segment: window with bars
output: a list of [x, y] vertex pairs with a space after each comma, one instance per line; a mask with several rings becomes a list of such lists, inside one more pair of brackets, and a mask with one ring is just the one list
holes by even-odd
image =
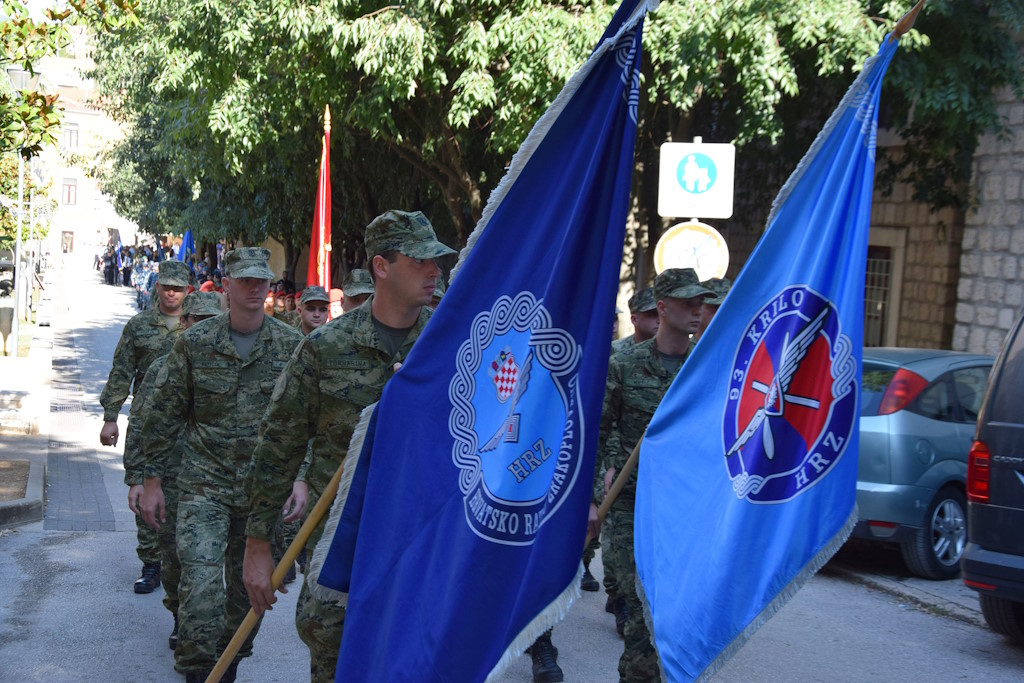
[[877, 246], [873, 245], [868, 247], [868, 254], [866, 271], [865, 294], [864, 347], [874, 347], [886, 345], [891, 292], [892, 288], [893, 256], [893, 248], [888, 246]]

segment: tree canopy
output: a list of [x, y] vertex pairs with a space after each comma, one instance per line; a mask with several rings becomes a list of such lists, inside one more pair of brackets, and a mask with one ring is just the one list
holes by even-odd
[[[488, 194], [528, 131], [597, 42], [617, 4], [606, 0], [414, 0], [392, 4], [355, 0], [261, 3], [250, 0], [153, 0], [138, 9], [140, 21], [100, 35], [95, 77], [110, 112], [132, 130], [104, 161], [101, 176], [119, 211], [151, 232], [182, 232], [189, 227], [202, 238], [259, 241], [269, 235], [296, 246], [309, 242], [324, 104], [332, 108], [332, 191], [336, 258], [358, 264], [361, 228], [379, 211], [393, 207], [425, 210], [447, 241], [462, 244], [480, 216]], [[735, 0], [698, 3], [664, 0], [646, 23], [636, 214], [652, 241], [661, 230], [653, 209], [657, 146], [668, 140], [735, 141], [757, 162], [747, 170], [760, 174], [766, 164], [783, 180], [863, 63], [910, 2], [868, 0]], [[908, 179], [932, 206], [967, 206], [970, 153], [980, 133], [999, 128], [993, 90], [1006, 86], [1021, 89], [1020, 52], [1014, 40], [1024, 16], [1017, 0], [930, 1], [891, 69], [888, 83], [889, 119], [906, 140], [903, 154], [884, 167], [883, 180]]]

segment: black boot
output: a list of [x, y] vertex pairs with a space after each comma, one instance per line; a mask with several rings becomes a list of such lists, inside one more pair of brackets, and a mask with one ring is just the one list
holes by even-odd
[[174, 624], [172, 632], [168, 639], [168, 643], [169, 647], [172, 651], [176, 650], [178, 642], [178, 619], [177, 615], [174, 615]]
[[298, 555], [297, 558], [298, 569], [300, 573], [306, 574], [307, 562], [307, 555], [306, 550], [307, 549], [303, 548]]
[[160, 563], [153, 563], [151, 564], [144, 564], [141, 576], [134, 584], [134, 592], [137, 594], [145, 594], [152, 593], [160, 583]]
[[589, 569], [589, 564], [584, 564], [584, 572], [581, 578], [580, 588], [584, 591], [595, 592], [600, 589], [600, 584], [592, 574]]
[[236, 679], [238, 663], [237, 661], [234, 661], [225, 671], [221, 679], [221, 683], [234, 683]]
[[294, 561], [283, 579], [283, 584], [289, 584], [293, 583], [296, 579], [296, 571], [295, 564]]
[[205, 683], [206, 680], [211, 672], [211, 670], [203, 670], [205, 671], [187, 672], [185, 674], [185, 679], [186, 683]]
[[614, 618], [615, 616], [616, 631], [620, 636], [624, 636], [624, 627], [628, 617], [628, 608], [624, 597], [620, 595], [615, 598], [612, 603]]
[[557, 662], [557, 650], [551, 642], [550, 632], [546, 632], [537, 639], [529, 649], [533, 664], [533, 683], [558, 683], [564, 680], [563, 673]]

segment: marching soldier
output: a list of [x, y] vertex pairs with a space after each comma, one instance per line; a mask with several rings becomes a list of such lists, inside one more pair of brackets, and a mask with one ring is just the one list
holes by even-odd
[[[116, 446], [118, 439], [117, 416], [129, 393], [138, 389], [146, 371], [153, 360], [168, 353], [182, 330], [180, 319], [182, 302], [189, 283], [189, 271], [185, 262], [169, 261], [160, 262], [155, 287], [157, 305], [136, 315], [127, 322], [115, 350], [110, 373], [100, 398], [104, 413], [104, 424], [100, 433], [101, 445]], [[143, 564], [141, 577], [134, 584], [135, 594], [150, 594], [160, 582], [160, 555], [157, 534], [137, 515], [137, 553]]]
[[[175, 448], [168, 463], [167, 473], [161, 481], [165, 496], [166, 521], [157, 532], [161, 566], [161, 581], [165, 593], [163, 604], [172, 613], [174, 624], [168, 643], [171, 650], [176, 649], [178, 638], [178, 585], [180, 571], [175, 542], [175, 525], [178, 499], [176, 479], [180, 464], [180, 452]], [[139, 516], [142, 512], [138, 505], [142, 492], [145, 475], [145, 457], [141, 447], [142, 437], [142, 427], [152, 405], [151, 399], [156, 377], [166, 360], [165, 354], [154, 360], [145, 374], [141, 385], [133, 398], [125, 442], [124, 464], [125, 468], [125, 483], [129, 485], [129, 508]], [[183, 331], [188, 329], [195, 323], [221, 313], [221, 299], [214, 293], [197, 293], [186, 295], [183, 303], [181, 321]]]
[[[260, 427], [260, 438], [252, 461], [250, 514], [246, 529], [245, 582], [253, 608], [260, 614], [276, 601], [271, 580], [274, 564], [270, 555], [273, 527], [308, 451], [311, 458], [304, 476], [308, 489], [308, 505], [313, 507], [343, 460], [362, 409], [379, 399], [386, 383], [406, 357], [430, 317], [429, 305], [439, 270], [434, 259], [456, 252], [439, 242], [428, 219], [420, 212], [409, 213], [391, 210], [374, 219], [366, 229], [365, 244], [375, 292], [365, 304], [313, 331], [300, 345], [281, 376]], [[312, 594], [305, 578], [297, 602], [296, 623], [300, 636], [310, 650], [310, 680], [333, 682], [345, 615], [344, 607], [320, 601]], [[306, 546], [310, 555], [325, 526], [322, 521]], [[345, 302], [357, 297], [357, 290], [345, 289]]]
[[[703, 287], [693, 269], [667, 269], [656, 277], [653, 288], [659, 320], [659, 327], [654, 337], [613, 356], [610, 362], [600, 430], [601, 457], [608, 472], [603, 481], [595, 475], [595, 500], [623, 465], [636, 444], [640, 441], [655, 410], [686, 359], [690, 346], [689, 336], [698, 330], [704, 297], [714, 293]], [[620, 682], [660, 681], [658, 658], [645, 623], [641, 604], [635, 588], [636, 570], [633, 554], [633, 514], [636, 486], [635, 471], [609, 511], [602, 543], [602, 554], [612, 557], [622, 595], [626, 598], [627, 616], [624, 631], [624, 651], [619, 663]], [[597, 506], [595, 502], [591, 509], [591, 534], [597, 531]]]
[[[148, 523], [158, 527], [166, 522], [165, 497], [162, 486], [180, 436], [181, 467], [178, 476], [177, 552], [181, 567], [179, 586], [179, 638], [174, 669], [185, 674], [187, 682], [204, 681], [250, 608], [242, 580], [245, 523], [249, 508], [242, 484], [249, 472], [259, 422], [279, 374], [302, 337], [297, 330], [264, 314], [263, 305], [273, 273], [268, 266], [269, 251], [259, 248], [239, 248], [225, 256], [230, 312], [194, 326], [177, 341], [156, 378], [152, 402], [159, 410], [151, 411], [144, 425], [143, 448], [147, 460], [141, 508]], [[250, 656], [256, 628], [239, 652], [238, 658]], [[222, 680], [233, 682], [239, 659], [235, 659]]]

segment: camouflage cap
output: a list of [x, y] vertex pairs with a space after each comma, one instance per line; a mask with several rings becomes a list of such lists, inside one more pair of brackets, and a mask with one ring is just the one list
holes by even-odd
[[161, 285], [187, 287], [190, 283], [190, 270], [185, 262], [174, 260], [166, 260], [159, 263], [158, 272], [157, 283]]
[[454, 250], [439, 242], [430, 222], [422, 212], [409, 212], [390, 210], [374, 219], [367, 227], [364, 240], [367, 257], [372, 260], [374, 256], [393, 250], [415, 259], [429, 259], [456, 253]]
[[726, 278], [712, 278], [701, 283], [702, 286], [712, 291], [714, 295], [705, 299], [704, 303], [710, 305], [721, 305], [724, 301], [731, 287], [731, 281]]
[[182, 314], [191, 316], [218, 315], [222, 313], [220, 296], [213, 292], [205, 292], [197, 291], [189, 294], [185, 297], [182, 307]]
[[446, 286], [443, 277], [439, 275], [435, 281], [435, 288], [432, 297], [441, 300], [446, 292]]
[[274, 279], [274, 273], [269, 267], [268, 262], [270, 255], [269, 250], [257, 247], [242, 247], [228, 252], [224, 258], [225, 270], [230, 278], [252, 278], [270, 280]]
[[304, 304], [310, 301], [320, 301], [329, 303], [330, 297], [324, 288], [316, 285], [305, 288], [301, 293], [299, 300], [299, 304]]
[[672, 268], [664, 271], [656, 277], [653, 285], [654, 297], [656, 301], [668, 298], [688, 299], [700, 296], [711, 296], [715, 293], [702, 286], [695, 270], [691, 268]]
[[370, 272], [364, 269], [354, 269], [349, 271], [344, 280], [342, 286], [342, 290], [345, 296], [352, 297], [361, 295], [374, 293], [374, 284]]
[[656, 309], [656, 303], [654, 296], [653, 288], [649, 287], [633, 294], [628, 301], [628, 306], [631, 313], [639, 313], [648, 312]]

